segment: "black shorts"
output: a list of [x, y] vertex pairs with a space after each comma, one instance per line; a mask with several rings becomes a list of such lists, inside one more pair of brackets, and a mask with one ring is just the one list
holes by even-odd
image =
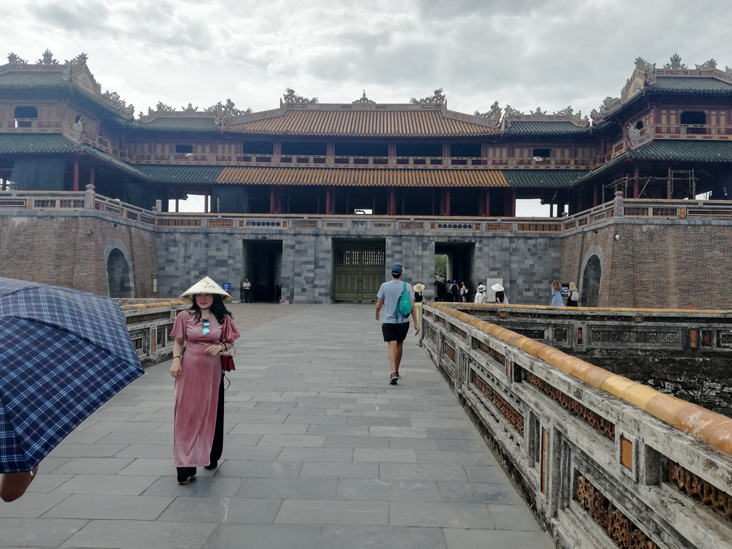
[[408, 333], [410, 324], [408, 321], [404, 323], [382, 323], [382, 331], [385, 342], [393, 341], [402, 342], [404, 341]]

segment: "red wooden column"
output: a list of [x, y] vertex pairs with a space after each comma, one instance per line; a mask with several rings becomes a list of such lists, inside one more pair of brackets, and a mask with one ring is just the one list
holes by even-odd
[[392, 142], [388, 143], [388, 153], [387, 151], [388, 157], [388, 165], [393, 166], [397, 165], [396, 164], [396, 143]]
[[639, 186], [639, 166], [636, 162], [634, 172], [634, 183], [633, 198], [639, 198], [640, 189]]
[[490, 217], [490, 189], [486, 188], [484, 192], [485, 192], [484, 203], [484, 216], [486, 217]]
[[95, 170], [94, 166], [91, 166], [89, 176], [89, 184], [93, 186], [95, 183]]
[[598, 197], [598, 186], [596, 183], [593, 187], [593, 207], [597, 206], [599, 198]]
[[450, 188], [448, 188], [444, 190], [444, 199], [443, 203], [444, 203], [443, 215], [448, 216], [450, 216], [451, 202], [451, 195]]
[[389, 216], [395, 215], [395, 192], [393, 187], [389, 189], [388, 207], [387, 210], [387, 215], [391, 215]]
[[329, 188], [327, 189], [326, 190], [326, 195], [325, 214], [327, 215], [331, 215], [332, 213], [332, 205], [331, 201], [332, 201], [331, 189]]
[[443, 143], [442, 146], [442, 157], [443, 165], [447, 166], [449, 163], [451, 154], [450, 151], [450, 144], [448, 143]]
[[507, 189], [505, 193], [505, 202], [504, 209], [506, 217], [515, 217], [515, 202], [516, 198], [515, 189]]
[[73, 170], [73, 191], [79, 191], [79, 163], [78, 158], [74, 157]]
[[275, 209], [275, 188], [274, 186], [270, 186], [270, 201], [269, 214], [273, 214], [277, 213]]

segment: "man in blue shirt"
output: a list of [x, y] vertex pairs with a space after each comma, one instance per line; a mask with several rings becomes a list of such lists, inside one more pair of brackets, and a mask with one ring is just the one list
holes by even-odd
[[[384, 341], [388, 343], [388, 353], [391, 369], [390, 384], [396, 385], [399, 378], [399, 368], [402, 356], [403, 342], [409, 330], [409, 318], [401, 315], [397, 310], [397, 303], [404, 288], [404, 284], [401, 279], [404, 270], [401, 264], [394, 264], [391, 270], [392, 280], [382, 284], [377, 294], [377, 299], [375, 315], [376, 321], [380, 320], [380, 312], [383, 305], [385, 309], [385, 315], [382, 327]], [[414, 305], [414, 293], [410, 284], [406, 284], [406, 289], [412, 302], [412, 315], [415, 325], [415, 335], [419, 333], [420, 327], [416, 315], [416, 309]]]

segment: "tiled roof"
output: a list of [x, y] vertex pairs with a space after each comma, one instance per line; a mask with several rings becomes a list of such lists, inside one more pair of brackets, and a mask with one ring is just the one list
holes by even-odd
[[721, 162], [732, 163], [732, 141], [711, 141], [655, 140], [635, 150], [622, 153], [609, 162], [598, 168], [587, 173], [574, 183], [591, 180], [600, 174], [604, 173], [623, 161], [632, 159], [645, 160], [695, 162]]
[[585, 128], [579, 127], [570, 122], [565, 121], [549, 122], [511, 121], [509, 127], [505, 130], [504, 135], [544, 134], [561, 134], [590, 133], [589, 127]]
[[219, 175], [225, 168], [218, 166], [182, 166], [160, 165], [137, 165], [134, 167], [152, 182], [161, 183], [204, 184], [211, 184], [216, 183]]
[[222, 129], [214, 123], [214, 117], [166, 117], [162, 116], [154, 119], [148, 122], [137, 122], [132, 125], [132, 128], [137, 129], [161, 131], [194, 131], [217, 132]]
[[732, 84], [714, 78], [672, 77], [658, 77], [655, 83], [648, 87], [654, 91], [665, 91], [691, 93], [720, 92], [732, 93]]
[[66, 86], [70, 84], [68, 81], [64, 80], [62, 71], [13, 71], [0, 74], [0, 88], [5, 87], [47, 87]]
[[9, 133], [7, 134], [0, 134], [0, 154], [26, 154], [41, 153], [45, 154], [68, 153], [79, 151], [82, 148], [65, 138], [60, 134], [19, 134]]
[[84, 145], [78, 149], [97, 158], [103, 162], [127, 173], [141, 179], [146, 179], [146, 176], [138, 170], [136, 166], [131, 165], [105, 152], [88, 145]]
[[320, 109], [285, 110], [283, 115], [251, 120], [226, 127], [227, 131], [246, 133], [280, 135], [284, 134], [310, 136], [389, 136], [400, 137], [478, 136], [498, 134], [498, 130], [492, 127], [452, 117], [439, 110], [423, 110], [405, 108], [401, 110], [356, 109], [352, 110]]
[[628, 158], [655, 160], [692, 161], [709, 162], [732, 162], [732, 141], [717, 141], [655, 140], [633, 151], [626, 153]]
[[217, 183], [260, 185], [291, 185], [308, 186], [313, 185], [395, 187], [507, 187], [508, 185], [501, 171], [497, 170], [419, 170], [341, 169], [286, 168], [226, 167], [217, 179]]
[[510, 187], [529, 188], [568, 188], [576, 181], [589, 172], [585, 170], [502, 170], [506, 180]]

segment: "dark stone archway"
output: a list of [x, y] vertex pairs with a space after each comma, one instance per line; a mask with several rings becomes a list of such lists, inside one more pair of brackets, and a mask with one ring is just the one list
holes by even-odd
[[584, 269], [582, 280], [582, 292], [580, 305], [587, 307], [598, 307], [599, 301], [600, 286], [602, 271], [601, 261], [597, 255], [593, 255], [587, 262]]
[[129, 298], [133, 297], [133, 293], [130, 269], [129, 265], [125, 256], [121, 250], [115, 248], [109, 253], [107, 261], [107, 273], [109, 293], [109, 297], [116, 298]]

